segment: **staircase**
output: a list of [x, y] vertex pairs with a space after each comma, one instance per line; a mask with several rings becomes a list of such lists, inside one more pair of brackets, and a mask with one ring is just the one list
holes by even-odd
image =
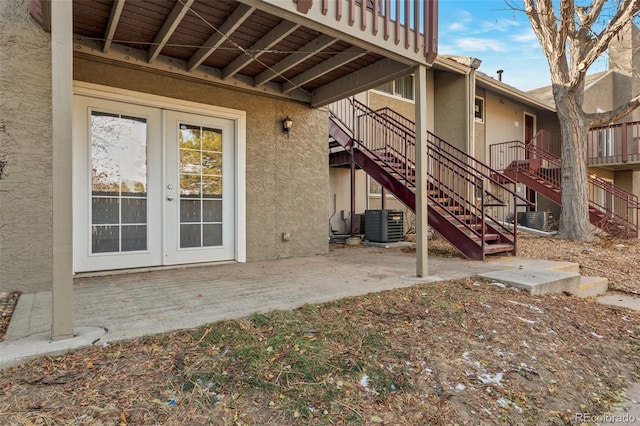
[[[496, 164], [498, 169], [504, 168], [503, 173], [510, 178], [525, 185], [558, 205], [562, 205], [561, 176], [561, 159], [556, 155], [542, 148], [535, 142], [535, 137], [531, 143], [525, 144], [519, 141], [507, 142], [491, 146], [491, 164]], [[595, 176], [588, 176], [589, 218], [591, 223], [604, 231], [612, 237], [627, 239], [638, 238], [638, 210], [640, 206], [637, 196], [617, 187], [611, 183]]]
[[[428, 221], [431, 228], [454, 246], [464, 256], [471, 259], [484, 260], [486, 255], [499, 254], [516, 254], [516, 227], [508, 221], [517, 207], [528, 203], [516, 194], [514, 181], [505, 177], [429, 132], [426, 149], [428, 162], [426, 166], [427, 174]], [[352, 161], [391, 193], [411, 210], [415, 212], [415, 123], [389, 109], [374, 111], [351, 97], [330, 105], [329, 129], [331, 153], [330, 166], [346, 166]]]

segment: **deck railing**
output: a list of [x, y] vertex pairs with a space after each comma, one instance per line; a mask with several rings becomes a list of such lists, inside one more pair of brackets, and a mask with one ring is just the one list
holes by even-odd
[[353, 35], [362, 40], [366, 40], [395, 53], [431, 65], [437, 56], [438, 29], [438, 0], [277, 0], [260, 0], [263, 2], [308, 18], [325, 27]]
[[613, 164], [636, 163], [640, 163], [640, 122], [629, 122], [594, 128], [589, 131], [587, 139], [587, 160], [589, 166], [597, 166]]
[[[630, 163], [640, 163], [640, 122], [630, 122], [609, 125], [590, 129], [587, 134], [586, 151], [587, 165], [591, 167]], [[532, 138], [532, 143], [540, 148], [557, 156], [561, 156], [560, 150], [561, 144], [561, 133], [541, 130]]]

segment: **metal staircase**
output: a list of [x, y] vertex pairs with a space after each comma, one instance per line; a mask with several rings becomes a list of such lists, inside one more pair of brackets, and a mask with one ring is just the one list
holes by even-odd
[[[561, 158], [543, 148], [541, 144], [536, 143], [536, 139], [546, 140], [544, 131], [540, 131], [528, 145], [520, 141], [514, 141], [491, 145], [491, 165], [495, 164], [497, 169], [503, 169], [503, 174], [514, 180], [523, 184], [547, 198], [554, 203], [561, 206], [562, 202], [561, 179]], [[588, 179], [589, 209], [590, 222], [611, 236], [624, 239], [638, 238], [638, 211], [640, 207], [637, 196], [626, 191], [601, 178], [590, 175]]]
[[[428, 222], [432, 229], [449, 242], [467, 258], [481, 260], [491, 254], [516, 254], [516, 225], [507, 221], [517, 207], [528, 203], [515, 192], [515, 182], [505, 177], [429, 132], [426, 149], [428, 158], [427, 175]], [[331, 142], [330, 166], [344, 166], [353, 162], [394, 195], [411, 210], [415, 212], [415, 123], [389, 109], [374, 111], [351, 97], [330, 105], [329, 131]]]

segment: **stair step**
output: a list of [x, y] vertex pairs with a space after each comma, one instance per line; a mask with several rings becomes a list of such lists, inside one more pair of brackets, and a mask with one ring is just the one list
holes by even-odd
[[572, 294], [579, 297], [591, 297], [595, 296], [600, 295], [606, 292], [608, 288], [608, 278], [596, 277], [582, 276], [581, 275], [577, 292]]
[[[484, 238], [486, 243], [487, 242], [496, 241], [500, 239], [500, 235], [498, 234], [485, 234]], [[478, 243], [480, 243], [481, 239], [481, 235], [473, 233], [475, 234], [468, 234], [470, 237], [472, 239]]]
[[448, 197], [443, 197], [435, 198], [436, 197], [432, 198], [433, 201], [440, 204], [447, 205], [450, 201], [451, 203], [452, 199]]
[[547, 270], [531, 269], [524, 269], [520, 270], [510, 270], [496, 271], [480, 274], [479, 276], [487, 279], [496, 281], [529, 291], [532, 295], [538, 295], [550, 293], [562, 293], [567, 292], [571, 294], [575, 294], [579, 291], [580, 277], [578, 273]]
[[500, 244], [488, 244], [484, 246], [484, 251], [485, 255], [495, 254], [500, 253], [508, 253], [513, 252], [514, 248], [513, 244], [507, 244], [504, 243]]
[[458, 224], [456, 225], [458, 228], [462, 228], [466, 229], [469, 228], [477, 230], [482, 228], [482, 224], [480, 223], [469, 223], [471, 224], [467, 224], [466, 226]]

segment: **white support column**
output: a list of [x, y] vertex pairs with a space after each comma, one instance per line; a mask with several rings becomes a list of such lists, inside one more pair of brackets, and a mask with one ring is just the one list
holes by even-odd
[[73, 43], [72, 1], [57, 1], [51, 9], [51, 35], [52, 105], [52, 169], [53, 198], [52, 202], [53, 218], [53, 268], [52, 319], [51, 336], [52, 340], [59, 340], [73, 337], [73, 273], [72, 250], [72, 140], [73, 66]]
[[414, 78], [415, 80], [415, 97], [416, 149], [415, 153], [416, 157], [415, 205], [416, 223], [416, 256], [417, 254], [416, 275], [419, 277], [426, 277], [428, 273], [428, 222], [426, 172], [427, 162], [426, 148], [427, 138], [427, 83], [426, 81], [427, 69], [425, 65], [420, 65], [415, 68]]

